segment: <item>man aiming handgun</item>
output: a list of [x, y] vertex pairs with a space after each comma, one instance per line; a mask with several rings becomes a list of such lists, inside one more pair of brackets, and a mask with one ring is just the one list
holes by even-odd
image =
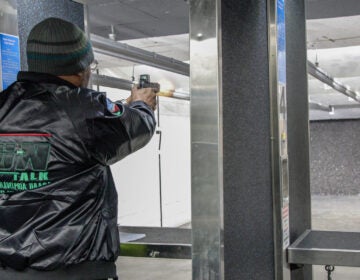
[[[155, 129], [154, 111], [156, 107], [156, 94], [153, 88], [133, 88], [126, 104], [110, 101], [105, 94], [87, 88], [94, 59], [91, 43], [77, 26], [58, 18], [49, 18], [36, 25], [29, 34], [27, 45], [28, 72], [19, 72], [17, 81], [0, 93], [0, 280], [7, 280], [68, 280], [116, 278], [115, 262], [119, 254], [119, 235], [117, 225], [117, 194], [109, 166], [143, 147], [150, 141]], [[134, 176], [139, 176], [139, 170], [134, 170]]]

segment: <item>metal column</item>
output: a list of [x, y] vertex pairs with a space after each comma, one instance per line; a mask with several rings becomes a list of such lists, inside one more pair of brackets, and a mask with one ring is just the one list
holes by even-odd
[[[289, 1], [275, 0], [262, 1], [244, 0], [192, 0], [190, 6], [191, 98], [192, 168], [193, 256], [193, 280], [224, 279], [229, 280], [268, 279], [285, 280], [290, 278], [290, 268], [287, 264], [285, 250], [289, 243], [289, 190], [288, 163], [296, 158], [288, 156], [301, 145], [293, 139], [292, 146], [287, 147], [287, 141], [297, 133], [308, 135], [306, 127], [307, 115], [299, 116], [303, 125], [294, 132], [287, 133], [287, 113], [296, 105], [292, 98], [287, 107], [286, 96], [287, 92], [285, 58], [285, 17], [287, 24], [304, 24], [299, 17], [293, 18], [284, 14], [285, 8]], [[293, 182], [292, 176], [299, 177], [301, 172], [293, 163], [289, 180]], [[306, 155], [308, 149], [306, 144], [301, 146], [301, 151]], [[306, 162], [302, 162], [301, 166], [306, 166]], [[293, 4], [289, 9], [295, 9]]]
[[[292, 243], [307, 229], [311, 229], [311, 204], [310, 181], [309, 139], [309, 114], [307, 76], [307, 62], [306, 29], [305, 0], [295, 0], [293, 1], [286, 1], [286, 12], [287, 60], [287, 83], [288, 123], [289, 174], [290, 212], [290, 243]], [[312, 271], [311, 266], [305, 265], [304, 267], [291, 270], [291, 280], [312, 280]]]
[[220, 24], [219, 17], [219, 9], [220, 1], [212, 0], [207, 1], [201, 0], [192, 0], [190, 4], [190, 59], [191, 63], [190, 72], [191, 94], [191, 128], [192, 184], [192, 236], [193, 279], [209, 280], [224, 279], [223, 264], [223, 243], [222, 232], [223, 226], [222, 199], [223, 183], [222, 172], [222, 145], [221, 94], [221, 57], [219, 28]]

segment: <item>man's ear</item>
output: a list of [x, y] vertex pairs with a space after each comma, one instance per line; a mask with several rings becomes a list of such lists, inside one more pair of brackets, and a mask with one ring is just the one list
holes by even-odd
[[90, 79], [91, 71], [89, 66], [88, 68], [87, 68], [83, 71], [79, 73], [78, 72], [78, 76], [80, 81], [80, 86], [86, 88], [88, 87]]
[[77, 84], [75, 85], [79, 87], [82, 83], [83, 78], [83, 74], [81, 73], [76, 73], [78, 74], [74, 74], [73, 77], [74, 83]]
[[79, 79], [82, 80], [84, 77], [84, 72], [80, 72], [74, 75], [75, 76]]
[[58, 77], [71, 83], [77, 87], [81, 86], [83, 79], [83, 74], [81, 73], [76, 74], [63, 76], [58, 76]]

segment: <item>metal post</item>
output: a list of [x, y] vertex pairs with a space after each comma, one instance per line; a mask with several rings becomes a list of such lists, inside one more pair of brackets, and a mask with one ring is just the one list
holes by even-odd
[[221, 135], [222, 129], [221, 110], [221, 65], [220, 61], [221, 53], [219, 49], [220, 39], [219, 27], [220, 21], [220, 0], [192, 0], [190, 4], [190, 50], [191, 72], [191, 129], [192, 181], [192, 238], [193, 280], [217, 280], [224, 279], [223, 262], [223, 246], [222, 231], [223, 227], [222, 198], [222, 139]]
[[237, 279], [270, 279], [281, 280], [290, 279], [290, 269], [287, 264], [285, 252], [289, 242], [289, 186], [287, 112], [293, 107], [287, 107], [286, 60], [286, 49], [285, 22], [292, 20], [285, 17], [286, 5], [282, 0], [255, 1], [251, 0], [194, 0], [190, 2], [191, 103], [192, 167], [193, 255], [193, 279]]
[[[288, 124], [289, 176], [290, 212], [290, 243], [292, 243], [306, 230], [311, 228], [311, 204], [310, 181], [309, 139], [309, 111], [307, 78], [308, 80], [307, 70], [306, 23], [305, 2], [310, 3], [304, 0], [287, 0], [285, 8], [286, 10], [286, 36], [287, 54], [286, 58], [287, 64], [287, 84]], [[291, 270], [291, 280], [312, 280], [312, 271], [311, 266], [305, 265], [304, 267]]]
[[273, 204], [274, 234], [274, 253], [275, 275], [275, 280], [283, 280], [290, 279], [290, 269], [287, 264], [286, 255], [286, 250], [290, 243], [289, 220], [289, 201], [288, 150], [287, 143], [288, 139], [287, 126], [287, 104], [286, 71], [286, 53], [285, 10], [286, 1], [282, 0], [268, 0], [268, 17], [269, 39], [269, 78], [270, 109], [271, 117], [270, 122], [271, 128], [272, 188]]

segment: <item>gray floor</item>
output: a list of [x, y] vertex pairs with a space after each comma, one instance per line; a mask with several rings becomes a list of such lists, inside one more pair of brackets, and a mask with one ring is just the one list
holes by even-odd
[[[320, 230], [353, 231], [360, 232], [360, 196], [349, 196], [345, 197], [327, 196], [314, 196], [312, 200], [313, 229]], [[137, 258], [121, 257], [118, 262], [118, 268], [120, 280], [191, 280], [191, 260], [156, 259], [146, 258]], [[332, 279], [335, 280], [360, 280], [360, 268], [336, 267]], [[328, 280], [324, 268], [320, 266], [314, 266], [314, 276], [313, 280]]]
[[[350, 231], [351, 232], [360, 232], [360, 196], [345, 196], [341, 197], [335, 196], [313, 196], [312, 203], [312, 211], [313, 215], [312, 224], [313, 229], [318, 230]], [[360, 280], [360, 268], [336, 267], [333, 273], [333, 280]], [[327, 280], [326, 274], [324, 270], [324, 267], [314, 266], [314, 280]]]
[[191, 280], [191, 260], [160, 259], [148, 258], [143, 258], [121, 257], [118, 263], [118, 270], [119, 280], [186, 280]]

